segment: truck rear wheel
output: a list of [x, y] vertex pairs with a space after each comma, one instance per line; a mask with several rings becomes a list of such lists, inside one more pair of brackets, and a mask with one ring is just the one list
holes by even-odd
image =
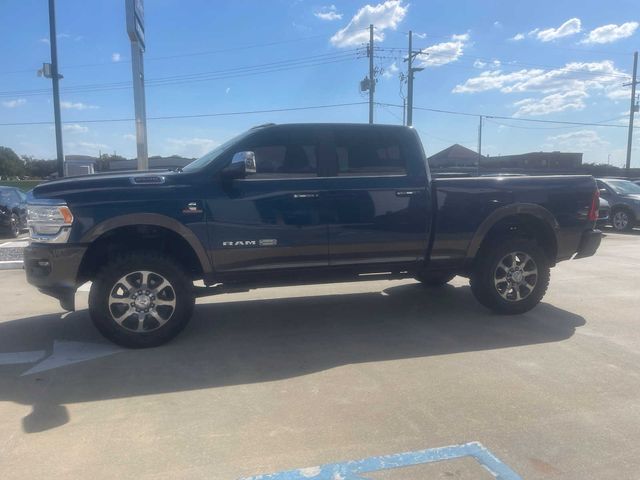
[[519, 314], [530, 310], [538, 304], [546, 292], [549, 283], [550, 273], [549, 261], [544, 253], [535, 242], [519, 239], [506, 239], [502, 241], [493, 242], [485, 249], [480, 250], [470, 281], [472, 292], [479, 302], [490, 309], [501, 314]]
[[172, 339], [186, 326], [192, 314], [194, 303], [192, 283], [179, 265], [171, 259], [154, 252], [136, 252], [118, 257], [103, 268], [92, 283], [89, 298], [89, 312], [95, 326], [106, 338], [117, 344], [130, 348], [144, 348], [158, 346]]

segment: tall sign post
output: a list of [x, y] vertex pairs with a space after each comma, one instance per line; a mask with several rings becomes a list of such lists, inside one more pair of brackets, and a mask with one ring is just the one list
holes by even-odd
[[149, 170], [148, 160], [145, 95], [144, 84], [144, 71], [143, 56], [145, 49], [144, 12], [143, 0], [125, 0], [127, 32], [131, 43], [131, 57], [133, 81], [136, 132], [137, 152], [137, 160], [138, 170]]

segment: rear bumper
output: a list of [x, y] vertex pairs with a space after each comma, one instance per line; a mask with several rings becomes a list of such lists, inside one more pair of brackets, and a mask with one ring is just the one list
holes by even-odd
[[594, 230], [589, 230], [583, 233], [578, 249], [576, 256], [573, 258], [577, 259], [589, 257], [595, 254], [600, 245], [602, 237], [602, 232], [596, 229]]
[[78, 273], [82, 259], [88, 247], [75, 245], [32, 244], [24, 249], [24, 267], [28, 282], [38, 288], [41, 292], [54, 297], [58, 299], [65, 310], [74, 310], [74, 297], [77, 286]]

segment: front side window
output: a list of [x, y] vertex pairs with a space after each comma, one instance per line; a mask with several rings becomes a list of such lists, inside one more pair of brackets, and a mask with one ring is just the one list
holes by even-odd
[[317, 153], [317, 145], [311, 135], [296, 132], [272, 131], [267, 130], [249, 139], [244, 147], [245, 150], [254, 151], [256, 164], [256, 173], [248, 178], [265, 179], [274, 179], [316, 177], [318, 168]]
[[405, 175], [407, 171], [406, 166], [406, 159], [403, 154], [400, 141], [392, 135], [378, 132], [354, 131], [350, 132], [336, 132], [335, 140], [338, 169], [338, 175], [345, 176]]

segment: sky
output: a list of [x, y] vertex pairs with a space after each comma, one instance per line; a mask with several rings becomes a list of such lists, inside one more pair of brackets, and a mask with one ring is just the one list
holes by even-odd
[[[477, 150], [479, 114], [483, 116], [482, 154], [496, 155], [555, 150], [584, 152], [586, 162], [625, 164], [630, 87], [622, 85], [630, 80], [634, 50], [640, 49], [640, 13], [636, 0], [585, 1], [555, 1], [389, 0], [383, 2], [290, 0], [146, 0], [145, 5], [145, 67], [149, 154], [197, 157], [239, 132], [265, 122], [368, 122], [367, 94], [359, 91], [360, 82], [368, 73], [367, 45], [369, 23], [375, 25], [374, 56], [377, 73], [375, 119], [376, 123], [402, 124], [402, 96], [407, 94], [399, 74], [405, 74], [409, 29], [414, 32], [415, 65], [425, 69], [415, 74], [414, 123], [430, 156], [455, 142]], [[130, 42], [126, 34], [124, 0], [57, 0], [56, 7], [63, 130], [65, 154], [115, 153], [131, 158], [135, 156], [135, 141]], [[37, 76], [37, 70], [50, 59], [48, 12], [46, 0], [2, 0], [0, 46], [0, 144], [36, 158], [55, 158], [51, 81]], [[631, 164], [640, 168], [639, 128]], [[593, 123], [597, 125], [570, 125], [527, 120]]]

